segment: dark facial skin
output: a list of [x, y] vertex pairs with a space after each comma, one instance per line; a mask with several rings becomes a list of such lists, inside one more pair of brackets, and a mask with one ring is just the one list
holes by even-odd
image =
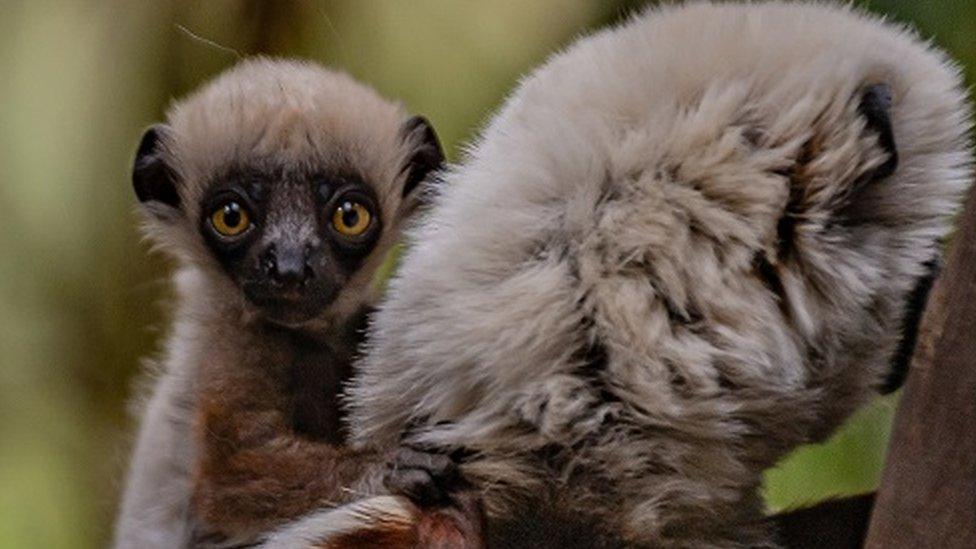
[[295, 326], [314, 318], [328, 306], [374, 247], [383, 227], [378, 206], [371, 188], [357, 177], [334, 174], [302, 174], [243, 169], [219, 178], [213, 182], [202, 204], [199, 228], [207, 244], [226, 272], [264, 319], [283, 326]]

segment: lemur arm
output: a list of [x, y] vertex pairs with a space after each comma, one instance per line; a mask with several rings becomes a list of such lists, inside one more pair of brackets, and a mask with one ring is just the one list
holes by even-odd
[[[477, 494], [459, 489], [463, 482], [453, 461], [446, 456], [405, 447], [396, 452], [392, 470], [386, 466], [385, 456], [357, 452], [349, 447], [306, 439], [289, 428], [289, 414], [260, 399], [261, 391], [212, 393], [201, 401], [200, 420], [202, 447], [193, 500], [204, 526], [197, 534], [197, 541], [252, 540], [290, 520], [305, 518], [287, 525], [265, 542], [268, 547], [326, 547], [334, 549], [368, 546], [411, 548], [484, 548], [484, 517]], [[406, 496], [382, 496], [364, 499], [356, 487], [369, 485], [373, 492], [383, 480], [392, 491]]]
[[238, 410], [208, 403], [202, 411], [201, 425], [205, 432], [194, 491], [194, 503], [203, 522], [233, 531], [265, 529], [318, 508], [336, 506], [351, 500], [357, 496], [355, 487], [375, 462], [368, 456], [358, 455], [347, 448], [304, 439], [287, 430], [280, 413], [273, 410]]
[[384, 495], [361, 499], [340, 507], [322, 510], [285, 525], [266, 538], [260, 547], [271, 549], [350, 549], [366, 547], [384, 547], [390, 549], [483, 549], [487, 546], [486, 518], [479, 493], [463, 479], [452, 456], [405, 445], [396, 452], [384, 479], [387, 488], [396, 495]]

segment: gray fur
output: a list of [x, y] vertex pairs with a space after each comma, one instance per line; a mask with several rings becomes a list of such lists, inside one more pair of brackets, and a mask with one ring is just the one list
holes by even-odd
[[[761, 524], [760, 473], [799, 444], [821, 440], [876, 391], [897, 343], [905, 298], [948, 229], [962, 193], [970, 183], [969, 108], [957, 67], [911, 32], [842, 6], [791, 3], [715, 4], [702, 2], [650, 11], [620, 26], [581, 40], [525, 78], [446, 182], [432, 213], [411, 236], [412, 245], [372, 326], [369, 350], [353, 391], [351, 425], [362, 445], [392, 448], [411, 427], [417, 442], [472, 451], [462, 471], [483, 490], [489, 512], [495, 519], [516, 516], [520, 505], [550, 493], [548, 504], [594, 519], [630, 543], [664, 547], [754, 547], [774, 544]], [[890, 112], [901, 162], [892, 176], [875, 181], [869, 175], [890, 158], [858, 109], [867, 85], [889, 86], [894, 99]], [[779, 284], [771, 286], [756, 266], [765, 260]], [[784, 216], [796, 223], [783, 243], [778, 227]]]

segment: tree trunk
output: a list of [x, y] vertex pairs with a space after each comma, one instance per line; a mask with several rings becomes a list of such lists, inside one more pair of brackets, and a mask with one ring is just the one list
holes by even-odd
[[972, 190], [958, 225], [945, 270], [935, 285], [920, 327], [917, 345], [900, 405], [896, 414], [887, 462], [871, 520], [866, 547], [874, 549], [920, 548], [969, 549], [976, 547], [976, 189]]

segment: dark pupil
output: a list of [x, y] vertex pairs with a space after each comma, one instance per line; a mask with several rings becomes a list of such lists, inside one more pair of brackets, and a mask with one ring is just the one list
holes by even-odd
[[233, 228], [237, 227], [241, 221], [241, 208], [236, 202], [232, 202], [224, 206], [223, 211], [224, 222], [228, 227]]
[[355, 227], [358, 223], [360, 218], [357, 209], [354, 208], [353, 204], [349, 202], [345, 202], [342, 206], [343, 213], [342, 216], [342, 221], [345, 226], [350, 227]]

